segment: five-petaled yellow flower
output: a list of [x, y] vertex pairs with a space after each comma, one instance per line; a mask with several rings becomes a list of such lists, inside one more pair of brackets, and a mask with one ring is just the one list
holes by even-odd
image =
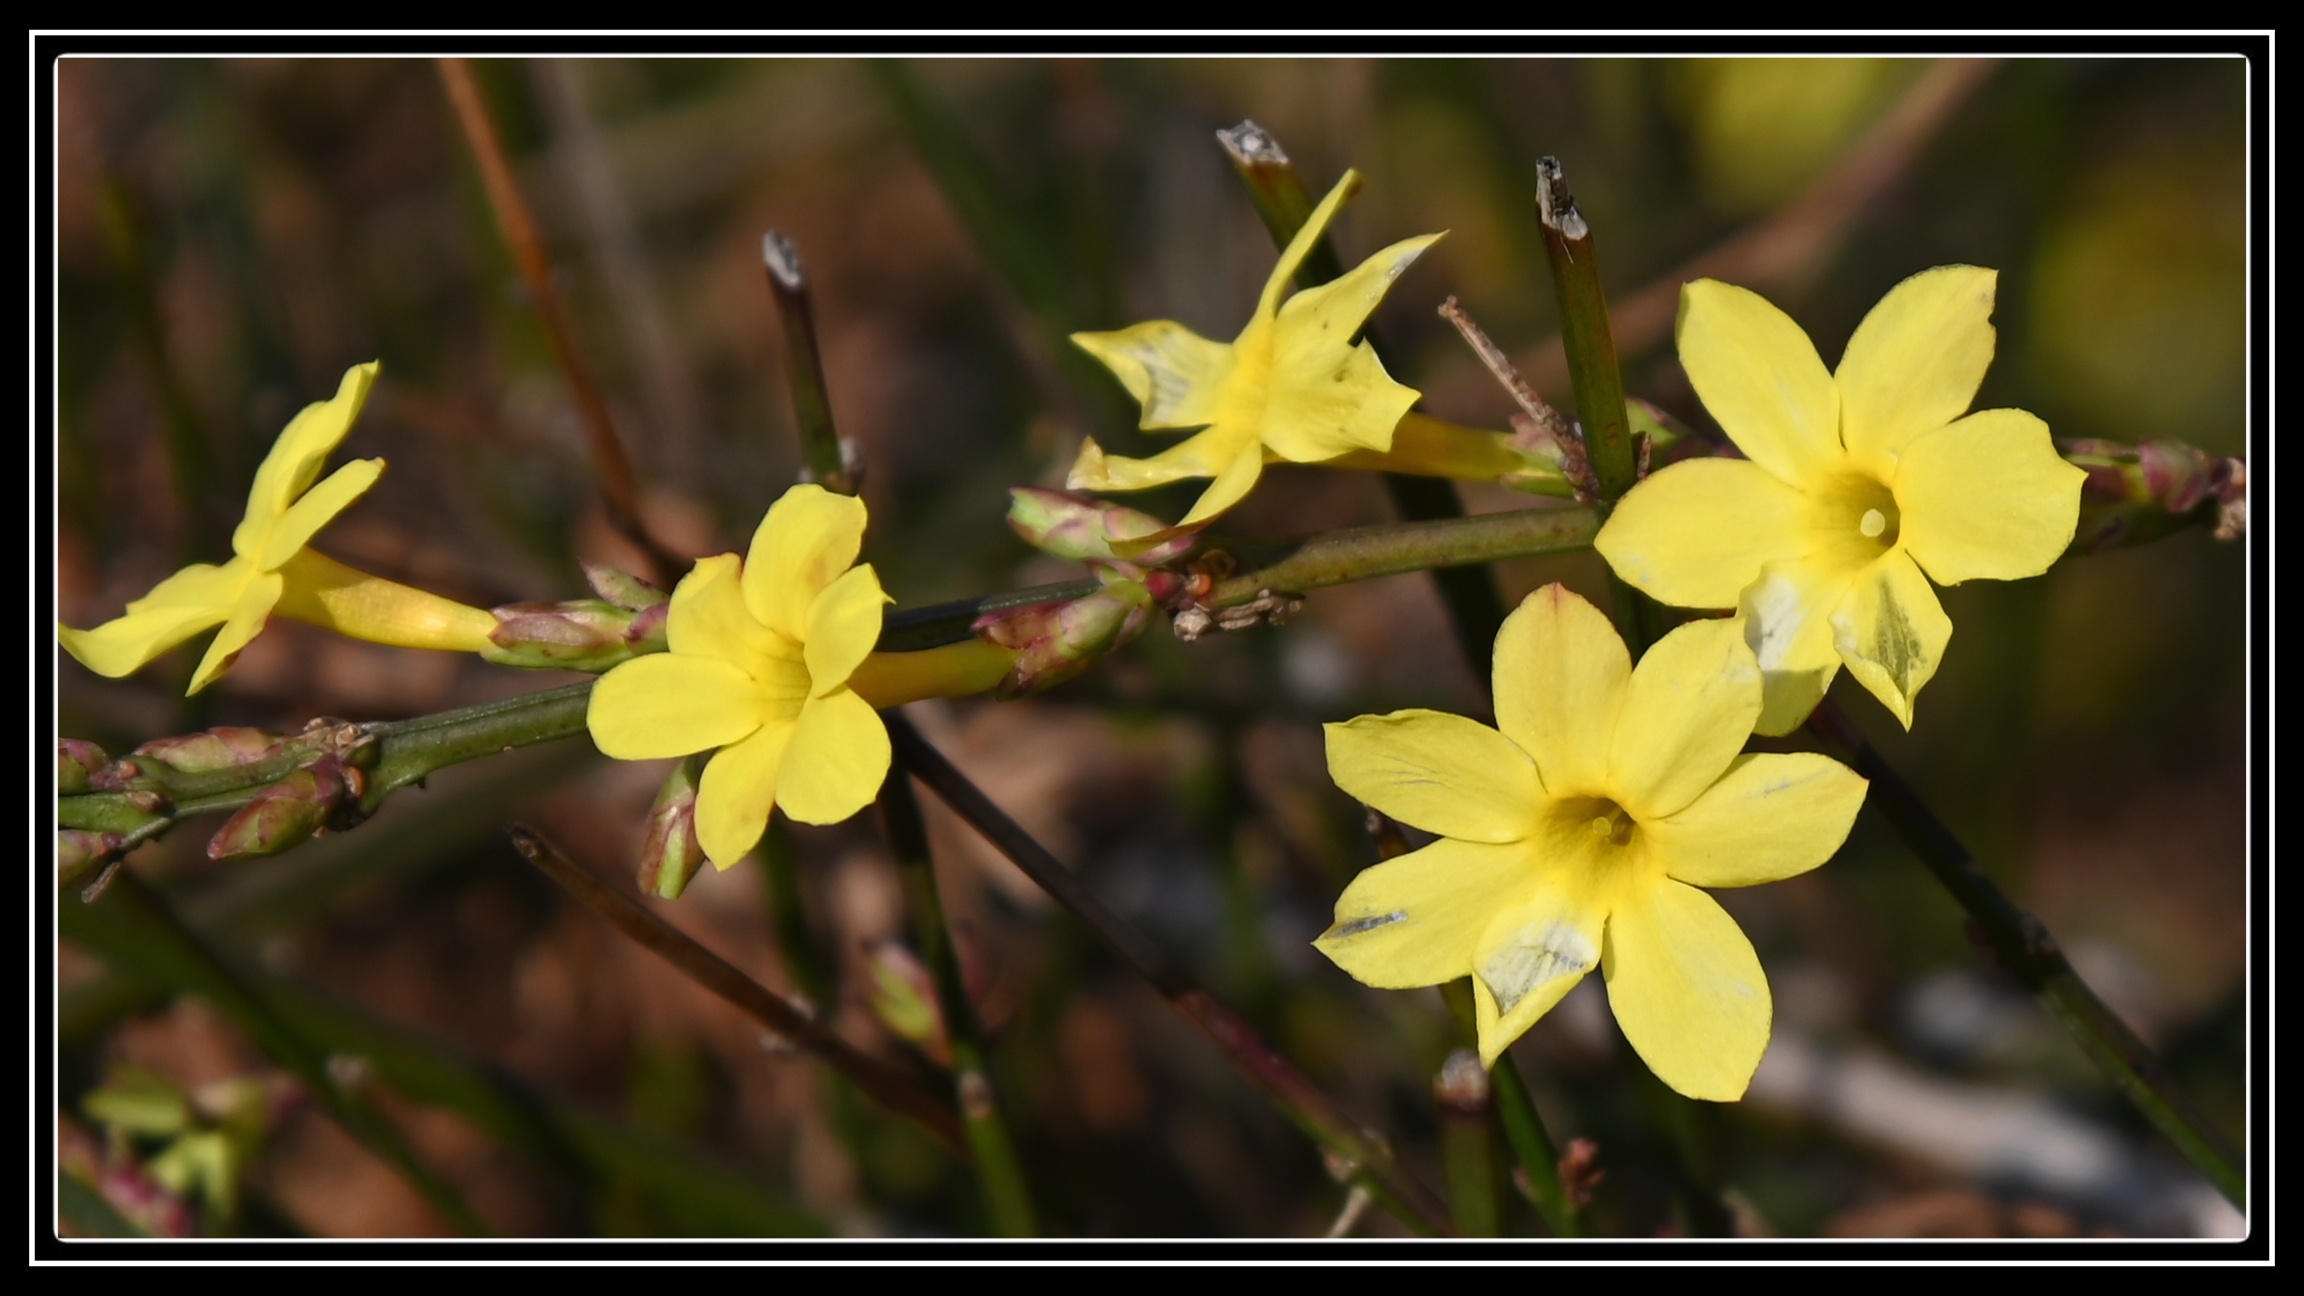
[[1365, 870], [1337, 900], [1335, 923], [1316, 946], [1359, 981], [1381, 988], [1413, 988], [1473, 977], [1480, 1050], [1489, 1065], [1597, 964], [1616, 1019], [1640, 1057], [1675, 1091], [1721, 1102], [1741, 1097], [1766, 1047], [1771, 1023], [1771, 995], [1753, 949], [1733, 920], [1700, 887], [1744, 886], [1789, 877], [1822, 864], [1844, 842], [1868, 784], [1844, 766], [1817, 754], [1739, 755], [1762, 705], [1759, 669], [1734, 622], [1700, 620], [1665, 635], [1635, 667], [1606, 616], [1554, 584], [1529, 596], [1498, 634], [1493, 669], [1498, 730], [1449, 714], [1417, 709], [1327, 726], [1329, 771], [1343, 790], [1381, 812], [1440, 837], [1432, 845]]
[[1669, 466], [1628, 493], [1597, 537], [1596, 546], [1621, 577], [1662, 602], [1687, 607], [1738, 608], [1767, 683], [1760, 733], [1785, 734], [1805, 720], [1842, 664], [1909, 728], [1914, 697], [1935, 672], [1953, 628], [1928, 582], [2026, 578], [2044, 572], [2074, 538], [2083, 472], [2060, 458], [2041, 419], [2018, 409], [1966, 413], [1994, 353], [1994, 271], [1956, 264], [1919, 273], [1893, 288], [1858, 326], [1836, 372], [1827, 372], [1809, 338], [1789, 317], [1749, 290], [1706, 279], [1684, 286], [1676, 332], [1680, 359], [1697, 394], [1746, 459], [1698, 459]]
[[1331, 283], [1281, 297], [1336, 212], [1359, 186], [1357, 173], [1346, 172], [1283, 251], [1243, 332], [1230, 344], [1209, 341], [1172, 320], [1152, 321], [1114, 332], [1073, 334], [1073, 341], [1109, 367], [1142, 406], [1140, 426], [1147, 431], [1201, 430], [1149, 460], [1109, 456], [1092, 440], [1085, 443], [1066, 484], [1076, 490], [1136, 490], [1192, 478], [1215, 478], [1177, 527], [1147, 542], [1206, 523], [1248, 494], [1266, 461], [1321, 462], [1361, 450], [1384, 451], [1419, 393], [1390, 379], [1370, 345], [1351, 341], [1392, 283], [1441, 233], [1393, 243]]
[[377, 361], [350, 368], [333, 399], [309, 405], [291, 421], [257, 471], [245, 513], [232, 536], [233, 557], [224, 565], [196, 564], [176, 573], [126, 608], [126, 615], [88, 631], [58, 626], [59, 641], [72, 656], [102, 676], [125, 677], [203, 630], [222, 625], [196, 669], [187, 693], [197, 692], [224, 673], [274, 612], [354, 637], [396, 646], [477, 652], [486, 648], [496, 621], [490, 613], [356, 571], [307, 547], [317, 531], [374, 485], [386, 465], [382, 458], [355, 461], [318, 480], [327, 456], [346, 438], [380, 370]]
[[666, 629], [669, 651], [622, 663], [600, 679], [591, 696], [587, 721], [597, 747], [611, 757], [632, 760], [677, 756], [718, 748], [700, 778], [694, 827], [706, 855], [722, 870], [733, 866], [757, 843], [775, 806], [808, 824], [840, 822], [875, 799], [891, 764], [891, 742], [873, 704], [851, 686], [879, 637], [887, 597], [870, 565], [855, 566], [868, 516], [862, 501], [803, 484], [785, 493], [761, 522], [745, 560], [728, 553], [701, 560], [672, 592]]

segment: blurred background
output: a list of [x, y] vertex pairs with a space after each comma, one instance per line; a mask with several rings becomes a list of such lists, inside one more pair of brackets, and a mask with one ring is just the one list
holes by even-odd
[[[572, 60], [473, 64], [665, 541], [693, 556], [738, 548], [801, 465], [760, 235], [787, 232], [809, 267], [836, 417], [868, 464], [869, 558], [902, 606], [1069, 577], [1000, 524], [1009, 485], [1059, 483], [1082, 437], [1143, 453], [1124, 394], [1062, 335], [1166, 316], [1225, 340], [1245, 321], [1275, 253], [1212, 133], [1248, 117], [1274, 132], [1317, 195], [1350, 165], [1368, 184], [1334, 229], [1346, 264], [1400, 237], [1448, 229], [1381, 309], [1396, 374], [1438, 415], [1500, 428], [1511, 405], [1433, 309], [1454, 293], [1554, 402], [1571, 406], [1532, 203], [1534, 159], [1558, 154], [1599, 240], [1631, 392], [1708, 427], [1669, 346], [1678, 283], [1702, 272], [1758, 289], [1805, 326], [1830, 364], [1869, 305], [1908, 274], [1951, 261], [1997, 267], [1999, 349], [1978, 404], [2033, 410], [2061, 437], [2179, 436], [2220, 455], [2245, 452], [2247, 64], [2122, 60], [1155, 61]], [[423, 60], [214, 61], [69, 58], [57, 64], [58, 616], [93, 626], [185, 562], [222, 556], [253, 468], [291, 414], [371, 358], [384, 374], [343, 455], [389, 459], [383, 482], [321, 537], [334, 557], [480, 605], [584, 595], [575, 559], [634, 560], [602, 516], [577, 414], [495, 224], [434, 64]], [[360, 829], [269, 860], [213, 866], [186, 830], [133, 862], [280, 992], [362, 1036], [380, 1102], [502, 1234], [977, 1234], [986, 1226], [965, 1166], [617, 935], [518, 860], [500, 827], [518, 817], [625, 886], [663, 765], [609, 763], [579, 740], [449, 770]], [[1833, 864], [1794, 881], [1720, 896], [1758, 947], [1777, 999], [1774, 1044], [1748, 1099], [1684, 1122], [1618, 1035], [1595, 977], [1515, 1047], [1554, 1135], [1598, 1143], [1596, 1229], [1641, 1237], [1687, 1231], [1682, 1182], [1715, 1177], [1746, 1236], [2236, 1235], [2235, 1215], [1963, 934], [1961, 913], [1869, 815]], [[1482, 712], [1427, 576], [1322, 591], [1290, 625], [1179, 643], [1163, 629], [1041, 699], [922, 704], [916, 722], [992, 795], [1437, 1185], [1433, 1076], [1452, 1039], [1437, 993], [1366, 990], [1312, 951], [1341, 887], [1374, 858], [1355, 807], [1326, 780], [1318, 724], [1407, 705]], [[2061, 564], [2040, 580], [1944, 590], [1957, 631], [1915, 734], [1842, 679], [1847, 709], [2230, 1134], [2244, 1138], [2244, 552], [2200, 532]], [[1316, 1154], [1196, 1032], [964, 828], [931, 810], [940, 875], [979, 972], [995, 1067], [1047, 1229], [1075, 1236], [1320, 1235], [1345, 1197]], [[63, 1155], [82, 1170], [159, 1151], [94, 1115], [122, 1085], [269, 1095], [234, 1152], [235, 1200], [169, 1216], [166, 1227], [244, 1234], [433, 1235], [445, 1226], [391, 1171], [277, 1083], [262, 1056], [208, 1005], [60, 947]], [[870, 816], [774, 837], [780, 864], [704, 875], [662, 914], [768, 985], [804, 993], [853, 1041], [925, 1068], [871, 1002], [905, 974], [896, 876]], [[442, 655], [375, 648], [276, 620], [219, 686], [184, 699], [198, 644], [116, 683], [59, 656], [60, 730], [114, 750], [200, 726], [405, 717], [562, 682]], [[1282, 467], [1225, 524], [1242, 536], [1309, 532], [1392, 516], [1374, 476]], [[546, 1156], [469, 1093], [478, 1075], [599, 1135]], [[1500, 568], [1510, 599], [1552, 580], [1604, 597], [1605, 569], [1589, 554]], [[1129, 501], [1177, 516], [1199, 487]], [[1468, 487], [1475, 512], [1531, 500]]]

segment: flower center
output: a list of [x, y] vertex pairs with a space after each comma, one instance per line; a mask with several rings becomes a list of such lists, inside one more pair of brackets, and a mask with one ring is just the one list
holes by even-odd
[[1852, 482], [1848, 510], [1855, 515], [1855, 527], [1857, 534], [1883, 551], [1895, 547], [1900, 533], [1900, 514], [1892, 492], [1884, 485], [1867, 477]]
[[1554, 803], [1549, 813], [1552, 830], [1563, 845], [1573, 844], [1595, 854], [1607, 855], [1631, 844], [1637, 832], [1638, 822], [1615, 801], [1606, 797], [1569, 797]]
[[1833, 556], [1837, 562], [1855, 566], [1865, 566], [1896, 547], [1900, 535], [1901, 515], [1893, 492], [1885, 484], [1868, 476], [1849, 473], [1812, 497], [1816, 511], [1811, 514], [1811, 524], [1816, 527], [1819, 553]]

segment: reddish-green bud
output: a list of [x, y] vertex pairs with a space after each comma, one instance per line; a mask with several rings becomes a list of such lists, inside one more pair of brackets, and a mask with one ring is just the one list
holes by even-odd
[[605, 565], [581, 559], [580, 563], [588, 583], [601, 598], [623, 609], [638, 612], [667, 603], [667, 593], [639, 577]]
[[695, 804], [705, 757], [694, 754], [680, 761], [661, 789], [645, 820], [645, 833], [638, 874], [639, 889], [666, 899], [676, 899], [706, 859], [695, 830]]
[[993, 691], [1003, 701], [1039, 692], [1076, 676], [1098, 657], [1129, 642], [1149, 623], [1155, 604], [1151, 592], [1140, 582], [1115, 579], [1093, 594], [1067, 601], [1032, 605], [996, 612], [979, 619], [973, 628], [986, 639], [1017, 654], [1014, 665]]
[[58, 794], [63, 795], [82, 793], [91, 790], [90, 777], [110, 763], [108, 755], [94, 743], [72, 738], [60, 738], [58, 742], [57, 763]]
[[2233, 539], [2245, 532], [2247, 515], [2246, 464], [2240, 459], [2215, 456], [2172, 437], [2154, 437], [2134, 446], [2096, 439], [2074, 439], [2059, 444], [2068, 460], [2088, 473], [2081, 491], [2081, 513], [2071, 550], [2086, 553], [2155, 539], [2191, 524], [2213, 525], [2218, 539]]
[[[645, 651], [661, 651], [662, 605], [636, 612], [607, 601], [594, 599], [552, 603], [532, 602], [510, 604], [492, 610], [499, 622], [490, 634], [491, 646], [481, 652], [485, 659], [499, 664], [529, 668], [554, 668], [600, 673]], [[656, 648], [640, 647], [653, 638]]]
[[58, 887], [69, 887], [97, 868], [117, 858], [124, 845], [123, 837], [116, 833], [77, 829], [65, 829], [57, 833]]
[[366, 782], [359, 770], [328, 754], [261, 790], [223, 825], [208, 844], [207, 853], [212, 860], [223, 861], [271, 855], [297, 845], [329, 827], [342, 811], [357, 803]]
[[154, 759], [181, 773], [198, 773], [252, 764], [274, 755], [281, 738], [258, 728], [222, 726], [192, 734], [152, 740], [136, 748], [130, 757]]
[[879, 941], [866, 949], [870, 976], [867, 1002], [876, 1017], [891, 1031], [915, 1046], [939, 1066], [949, 1066], [952, 1059], [949, 1036], [928, 969], [906, 946], [894, 941]]
[[1197, 537], [1187, 534], [1124, 558], [1114, 550], [1114, 542], [1133, 540], [1169, 529], [1168, 524], [1147, 513], [1073, 493], [1033, 487], [1011, 487], [1010, 527], [1036, 548], [1059, 557], [1099, 564], [1124, 564], [1130, 567], [1156, 566], [1181, 556], [1191, 548]]

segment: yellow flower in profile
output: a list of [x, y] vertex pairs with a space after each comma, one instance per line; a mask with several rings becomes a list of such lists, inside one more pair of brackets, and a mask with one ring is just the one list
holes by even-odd
[[1326, 726], [1330, 773], [1344, 791], [1389, 816], [1438, 836], [1431, 845], [1367, 869], [1346, 888], [1317, 947], [1353, 977], [1378, 988], [1417, 988], [1472, 976], [1481, 1056], [1488, 1065], [1597, 965], [1616, 1020], [1643, 1061], [1674, 1090], [1722, 1102], [1741, 1097], [1768, 1043], [1772, 1013], [1769, 989], [1751, 943], [1702, 887], [1738, 887], [1790, 877], [1824, 863], [1845, 840], [1868, 784], [1834, 760], [1815, 754], [1739, 754], [1762, 704], [1759, 670], [1733, 621], [1697, 621], [1665, 635], [1634, 668], [1610, 621], [1588, 603], [1555, 584], [1535, 592], [1507, 619], [1496, 640], [1493, 678], [1498, 729], [1449, 714], [1416, 709]]
[[805, 484], [788, 491], [765, 515], [742, 562], [733, 553], [702, 559], [669, 598], [667, 651], [622, 663], [601, 678], [591, 694], [587, 721], [597, 748], [611, 757], [636, 761], [719, 749], [704, 769], [697, 794], [694, 829], [706, 855], [722, 870], [733, 866], [757, 843], [775, 806], [802, 823], [833, 823], [847, 818], [875, 799], [891, 764], [891, 742], [873, 704], [852, 687], [880, 635], [886, 597], [872, 567], [855, 565], [868, 517], [863, 502]]
[[1282, 297], [1301, 264], [1361, 180], [1349, 170], [1312, 213], [1278, 259], [1249, 323], [1230, 345], [1207, 340], [1173, 320], [1152, 321], [1114, 332], [1074, 333], [1072, 340], [1107, 366], [1142, 406], [1140, 428], [1149, 431], [1200, 430], [1173, 448], [1145, 460], [1107, 455], [1092, 439], [1085, 443], [1068, 479], [1068, 488], [1086, 490], [1136, 490], [1192, 478], [1215, 479], [1175, 529], [1151, 540], [1203, 524], [1238, 502], [1253, 487], [1266, 461], [1321, 462], [1362, 450], [1387, 451], [1398, 424], [1419, 393], [1390, 379], [1370, 345], [1351, 341], [1392, 283], [1441, 233], [1397, 241], [1330, 283]]
[[195, 564], [176, 573], [126, 608], [126, 615], [91, 630], [57, 628], [63, 648], [101, 676], [125, 677], [203, 630], [222, 625], [195, 671], [187, 693], [197, 692], [224, 673], [274, 612], [361, 639], [398, 646], [477, 652], [487, 647], [496, 619], [487, 612], [358, 572], [307, 547], [319, 530], [374, 485], [386, 463], [381, 458], [353, 461], [321, 481], [319, 475], [328, 456], [349, 433], [381, 368], [374, 361], [348, 370], [334, 399], [309, 405], [292, 420], [258, 469], [243, 518], [232, 536], [233, 557], [223, 565]]
[[1827, 372], [1807, 335], [1789, 317], [1749, 290], [1706, 279], [1684, 286], [1676, 333], [1681, 362], [1702, 402], [1746, 458], [1689, 460], [1669, 466], [1630, 490], [1597, 536], [1596, 546], [1622, 578], [1665, 604], [1737, 610], [1767, 683], [1761, 734], [1785, 734], [1805, 720], [1842, 664], [1909, 728], [1914, 697], [1937, 669], [1953, 628], [1929, 584], [2038, 576], [2062, 554], [2074, 536], [2084, 473], [2058, 456], [2043, 420], [2018, 409], [1967, 412], [1994, 354], [1995, 271], [1957, 264], [1921, 272], [1893, 288], [1857, 327], [1836, 372]]

